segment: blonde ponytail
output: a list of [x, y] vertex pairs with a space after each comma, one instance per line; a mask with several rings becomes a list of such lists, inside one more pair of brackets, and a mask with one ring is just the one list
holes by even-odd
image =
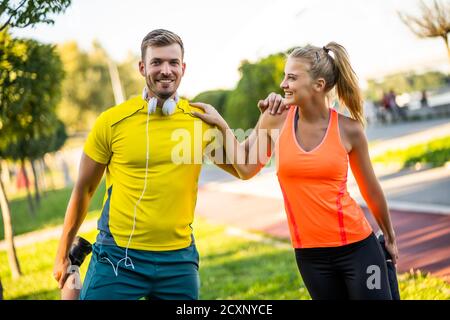
[[[358, 79], [351, 65], [345, 48], [335, 42], [331, 42], [321, 48], [309, 45], [297, 48], [292, 51], [289, 56], [295, 58], [301, 58], [306, 60], [310, 65], [309, 73], [312, 79], [322, 78], [326, 81], [325, 92], [328, 93], [336, 86], [336, 92], [340, 103], [348, 109], [352, 118], [358, 121], [364, 126], [365, 124], [362, 95], [358, 85]], [[329, 52], [329, 50], [333, 53], [334, 59]]]
[[336, 81], [337, 96], [338, 96], [340, 102], [347, 107], [353, 119], [358, 120], [364, 127], [365, 121], [363, 107], [363, 101], [361, 92], [358, 83], [358, 79], [350, 63], [347, 52], [344, 47], [334, 42], [329, 42], [324, 48], [324, 50], [328, 49], [334, 54], [334, 62], [338, 73]]

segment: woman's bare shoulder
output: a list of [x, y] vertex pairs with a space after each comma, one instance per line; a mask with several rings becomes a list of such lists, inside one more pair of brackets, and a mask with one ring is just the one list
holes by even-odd
[[359, 145], [367, 143], [366, 138], [365, 131], [363, 125], [359, 121], [339, 113], [339, 127], [341, 131], [341, 137], [347, 142], [346, 145], [348, 144], [347, 148], [351, 150]]
[[339, 123], [340, 129], [344, 130], [344, 134], [350, 137], [352, 136], [359, 135], [362, 133], [364, 133], [364, 129], [360, 122], [356, 120], [345, 115], [339, 113]]

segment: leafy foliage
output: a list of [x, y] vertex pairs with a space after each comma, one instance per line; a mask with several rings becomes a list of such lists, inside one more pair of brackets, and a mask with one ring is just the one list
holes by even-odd
[[140, 57], [130, 53], [124, 60], [117, 65], [120, 76], [120, 79], [123, 87], [125, 98], [128, 99], [136, 95], [140, 95], [145, 85], [145, 81], [141, 74], [139, 73], [138, 68], [138, 64]]
[[[34, 159], [41, 157], [47, 152], [54, 151], [57, 144], [61, 145], [61, 138], [65, 139], [65, 129], [56, 117], [55, 109], [60, 98], [61, 82], [64, 75], [61, 62], [53, 46], [41, 44], [35, 40], [23, 39], [12, 39], [6, 30], [0, 33], [0, 134], [2, 138], [0, 142], [0, 156], [16, 160], [25, 158]], [[54, 137], [57, 131], [62, 135], [58, 138]]]
[[279, 85], [283, 77], [283, 73], [285, 61], [285, 57], [284, 53], [277, 53], [264, 58], [259, 61], [252, 63], [245, 61], [241, 64], [240, 68], [241, 78], [238, 83], [236, 88], [230, 93], [225, 105], [225, 117], [231, 127], [236, 128], [248, 129], [254, 127], [260, 114], [257, 108], [257, 103], [260, 99], [264, 99], [270, 92], [275, 92], [282, 93]]
[[55, 21], [48, 16], [52, 14], [62, 13], [71, 4], [71, 0], [21, 0], [20, 2], [9, 0], [2, 0], [0, 3], [0, 20], [2, 21], [0, 24], [0, 32], [8, 27], [15, 27], [22, 28], [40, 23], [44, 23], [53, 24]]
[[207, 103], [212, 105], [216, 108], [219, 113], [223, 114], [227, 100], [231, 92], [230, 90], [213, 90], [209, 91], [206, 91], [199, 94], [191, 101], [198, 102], [202, 102]]
[[405, 167], [411, 167], [418, 163], [424, 164], [428, 164], [434, 167], [441, 166], [450, 160], [450, 137], [446, 137], [433, 140], [429, 142], [412, 146], [406, 149], [390, 151], [373, 159], [374, 162], [395, 162], [399, 163]]
[[[98, 42], [94, 42], [92, 50], [86, 51], [81, 50], [75, 42], [66, 42], [58, 47], [58, 52], [62, 60], [66, 76], [62, 84], [62, 99], [57, 108], [58, 115], [71, 131], [76, 131], [89, 130], [93, 122], [98, 114], [115, 104], [114, 98], [108, 66], [108, 58], [104, 50]], [[130, 55], [127, 59], [118, 65], [119, 74], [126, 98], [140, 94], [145, 83], [138, 71], [138, 58], [134, 56]]]

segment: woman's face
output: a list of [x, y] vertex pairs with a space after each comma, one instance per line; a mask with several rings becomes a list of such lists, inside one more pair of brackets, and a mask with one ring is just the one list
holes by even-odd
[[287, 60], [284, 73], [285, 73], [284, 78], [280, 86], [284, 90], [285, 94], [285, 104], [290, 105], [298, 105], [307, 101], [311, 100], [311, 95], [313, 94], [312, 85], [313, 82], [308, 72], [309, 66], [303, 59], [289, 57]]

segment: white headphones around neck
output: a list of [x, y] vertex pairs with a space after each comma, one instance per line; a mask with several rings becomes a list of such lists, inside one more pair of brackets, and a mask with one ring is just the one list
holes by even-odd
[[[170, 98], [165, 101], [162, 107], [162, 113], [167, 116], [172, 114], [174, 113], [176, 109], [177, 103], [179, 99], [177, 94], [176, 93], [174, 99]], [[146, 100], [148, 99], [148, 113], [151, 114], [155, 113], [157, 105], [157, 98], [155, 97], [148, 98], [148, 95], [147, 87], [144, 87], [142, 95], [142, 99]]]

